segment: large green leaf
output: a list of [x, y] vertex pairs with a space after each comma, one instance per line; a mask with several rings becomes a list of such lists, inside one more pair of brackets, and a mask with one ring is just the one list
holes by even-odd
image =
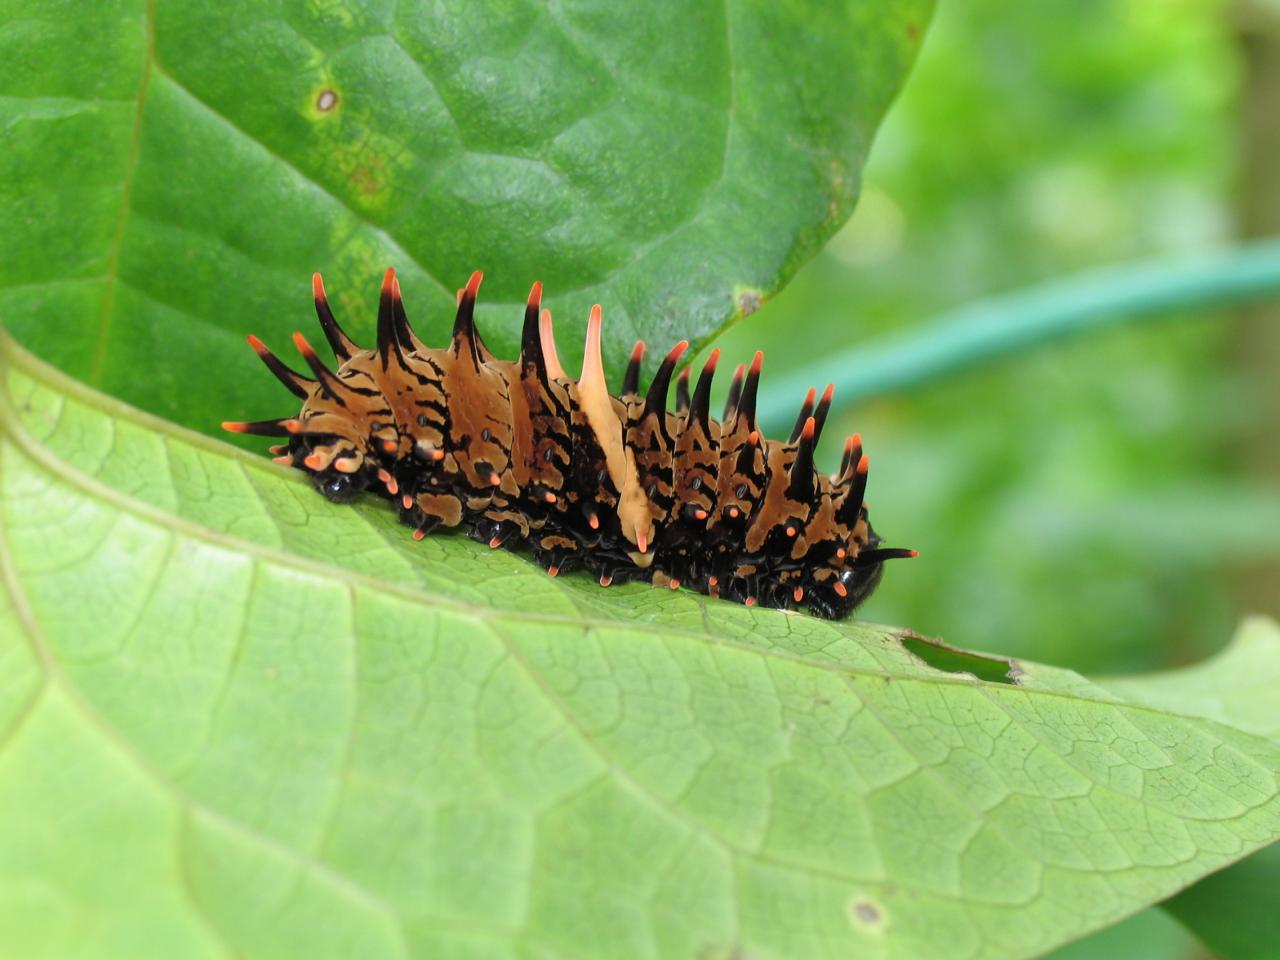
[[1026, 958], [1147, 906], [1280, 836], [1280, 745], [1226, 724], [1127, 701], [1068, 671], [954, 651], [897, 630], [754, 609], [636, 584], [604, 591], [584, 577], [547, 578], [522, 558], [446, 534], [415, 544], [380, 503], [337, 508], [279, 467], [152, 419], [74, 385], [4, 341], [0, 509], [0, 955], [28, 957], [201, 956], [548, 956]]
[[256, 0], [195, 4], [171, 0], [5, 0], [0, 7], [0, 121], [5, 143], [0, 171], [0, 315], [22, 341], [70, 373], [153, 412], [206, 431], [228, 416], [266, 415], [281, 399], [270, 380], [248, 372], [242, 337], [248, 329], [279, 345], [290, 331], [310, 323], [310, 272], [323, 270], [341, 319], [364, 339], [371, 333], [380, 271], [389, 264], [400, 270], [412, 321], [435, 342], [448, 330], [455, 292], [474, 268], [487, 270], [479, 319], [491, 346], [513, 355], [522, 302], [533, 280], [544, 280], [568, 360], [577, 358], [589, 304], [605, 304], [607, 358], [616, 371], [642, 333], [663, 349], [680, 338], [703, 339], [774, 292], [848, 218], [872, 132], [914, 58], [933, 0], [723, 0], [719, 3], [497, 0], [328, 2], [321, 0]]
[[1209, 718], [1280, 742], [1280, 631], [1274, 622], [1262, 617], [1255, 617], [1246, 621], [1228, 646], [1212, 659], [1190, 667], [1136, 677], [1108, 678], [1100, 682], [1119, 696], [1159, 708]]
[[1194, 933], [1214, 954], [1216, 960], [1277, 960], [1280, 956], [1280, 844], [1273, 844], [1230, 867], [1203, 879], [1164, 904], [1164, 908]]
[[[1105, 685], [1120, 696], [1160, 708], [1215, 719], [1280, 743], [1280, 627], [1268, 620], [1256, 617], [1245, 623], [1231, 644], [1215, 658], [1192, 667], [1144, 677], [1106, 680]], [[1202, 881], [1163, 904], [1165, 908], [1199, 936], [1221, 960], [1272, 960], [1280, 956], [1280, 844], [1275, 844]]]

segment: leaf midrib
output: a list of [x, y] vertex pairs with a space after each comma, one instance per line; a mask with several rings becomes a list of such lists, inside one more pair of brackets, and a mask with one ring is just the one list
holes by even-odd
[[119, 280], [119, 264], [141, 147], [141, 133], [147, 95], [153, 70], [156, 65], [154, 27], [154, 0], [147, 0], [144, 11], [145, 57], [137, 95], [129, 149], [126, 159], [120, 206], [109, 252], [105, 278], [105, 288], [97, 338], [90, 369], [89, 383], [100, 385], [106, 356], [111, 317]]
[[[513, 612], [466, 603], [425, 585], [409, 587], [236, 537], [146, 503], [94, 477], [61, 458], [28, 433], [17, 416], [0, 367], [0, 424], [0, 436], [7, 435], [22, 453], [68, 485], [144, 520], [210, 545], [273, 563], [353, 589], [357, 588], [402, 600], [422, 609], [445, 609], [459, 617], [504, 625], [518, 616]], [[518, 620], [586, 630], [615, 631], [638, 626], [647, 633], [700, 642], [782, 660], [844, 676], [856, 676], [988, 691], [989, 685], [969, 674], [920, 675], [818, 660], [772, 647], [767, 647], [670, 624], [636, 621], [599, 619], [588, 614], [568, 615], [520, 610]], [[185, 443], [194, 440], [209, 451], [238, 461], [242, 470], [253, 469], [298, 486], [307, 485], [287, 471], [228, 445], [145, 414], [117, 401], [113, 417], [166, 434], [166, 439]], [[1057, 691], [1015, 684], [1007, 685], [1025, 695], [1124, 708], [1197, 723], [1217, 723], [1210, 718], [1174, 712], [1120, 699]], [[28, 375], [57, 391], [80, 385], [19, 351], [9, 354]], [[82, 386], [79, 401], [95, 399], [93, 392]], [[899, 635], [912, 631], [884, 626], [883, 630]], [[559, 587], [567, 598], [574, 599], [567, 589]]]
[[[463, 618], [487, 622], [508, 623], [516, 616], [513, 612], [467, 604], [427, 586], [408, 587], [235, 537], [139, 500], [83, 472], [51, 453], [17, 424], [12, 423], [4, 432], [21, 453], [64, 483], [137, 518], [204, 543], [337, 583], [347, 588], [358, 588], [400, 599], [424, 609], [444, 609]], [[872, 677], [931, 682], [931, 678], [880, 670], [825, 664], [783, 651], [747, 644], [733, 639], [664, 624], [639, 623], [646, 632], [699, 641], [770, 656], [831, 671]], [[519, 621], [590, 630], [617, 630], [636, 625], [623, 620], [601, 620], [588, 615], [574, 616], [522, 610], [518, 616]], [[939, 678], [935, 682], [972, 687], [974, 682]], [[0, 411], [9, 418], [15, 416], [7, 400], [0, 400]]]
[[[402, 600], [421, 609], [445, 609], [459, 617], [501, 625], [510, 624], [517, 613], [468, 604], [426, 586], [412, 588], [245, 540], [141, 501], [62, 460], [27, 432], [15, 415], [6, 387], [0, 402], [7, 428], [3, 430], [23, 454], [68, 484], [143, 520], [204, 543], [330, 581], [349, 590], [360, 589]], [[626, 630], [665, 639], [688, 640], [793, 663], [842, 677], [864, 677], [977, 690], [991, 700], [991, 687], [971, 675], [949, 675], [938, 670], [938, 676], [927, 676], [825, 662], [771, 646], [763, 646], [674, 625], [656, 625], [644, 621], [604, 620], [589, 616], [520, 611], [518, 621], [585, 630]], [[1192, 723], [1218, 723], [1211, 718], [1175, 712], [1145, 704], [1014, 684], [1012, 688], [1027, 696], [1116, 707]], [[288, 483], [304, 485], [285, 470], [198, 434], [214, 452], [236, 451], [242, 467], [282, 476]], [[185, 442], [188, 431], [157, 420], [171, 439]], [[26, 372], [43, 372], [39, 365], [27, 364]], [[137, 411], [120, 403], [126, 416]], [[499, 627], [493, 634], [503, 635]]]

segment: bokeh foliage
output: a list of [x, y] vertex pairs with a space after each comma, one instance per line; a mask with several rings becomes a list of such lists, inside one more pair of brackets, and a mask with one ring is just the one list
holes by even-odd
[[[865, 610], [867, 617], [942, 633], [949, 639], [1109, 672], [1190, 661], [1218, 647], [1241, 615], [1228, 580], [1231, 562], [1280, 552], [1280, 502], [1243, 473], [1230, 451], [1250, 425], [1250, 394], [1267, 388], [1237, 376], [1231, 354], [1236, 329], [1222, 312], [1060, 344], [955, 380], [861, 405], [835, 426], [863, 432], [873, 464], [869, 495], [881, 533], [923, 552], [918, 569], [895, 569]], [[733, 358], [764, 345], [767, 376], [810, 362], [831, 349], [872, 339], [973, 299], [1131, 258], [1201, 249], [1227, 239], [1233, 216], [1234, 61], [1229, 20], [1220, 3], [1191, 0], [1150, 5], [1142, 0], [1016, 4], [987, 0], [941, 8], [918, 65], [871, 153], [863, 199], [852, 221], [782, 295], [717, 343]]]

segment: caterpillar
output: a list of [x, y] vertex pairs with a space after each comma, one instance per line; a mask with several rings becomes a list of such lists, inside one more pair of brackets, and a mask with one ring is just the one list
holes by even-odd
[[916, 556], [915, 551], [881, 547], [864, 502], [869, 462], [857, 433], [846, 440], [839, 472], [829, 477], [814, 470], [814, 451], [830, 409], [834, 388], [808, 392], [787, 442], [764, 439], [755, 421], [763, 353], [736, 369], [721, 420], [709, 414], [710, 392], [720, 353], [712, 350], [691, 391], [689, 369], [677, 378], [675, 412], [667, 409], [671, 378], [689, 343], [683, 340], [666, 354], [644, 395], [638, 388], [645, 343], [635, 344], [617, 397], [607, 389], [601, 357], [601, 307], [590, 309], [582, 372], [569, 378], [558, 360], [550, 311], [541, 308], [542, 284], [534, 283], [525, 308], [519, 359], [500, 361], [486, 347], [475, 326], [474, 311], [482, 274], [476, 271], [459, 294], [451, 342], [443, 350], [426, 347], [409, 327], [395, 270], [387, 269], [381, 289], [375, 350], [361, 349], [341, 329], [329, 305], [320, 274], [313, 275], [313, 299], [321, 327], [338, 363], [330, 370], [300, 332], [292, 340], [313, 377], [294, 371], [251, 334], [247, 341], [275, 377], [303, 403], [296, 417], [221, 424], [226, 431], [287, 439], [271, 449], [276, 461], [306, 471], [325, 498], [346, 503], [368, 490], [392, 501], [417, 541], [437, 527], [462, 528], [494, 549], [528, 543], [536, 560], [551, 576], [584, 566], [605, 586], [640, 579], [673, 589], [683, 587], [750, 606], [808, 610], [829, 620], [846, 617], [876, 589], [886, 560]]

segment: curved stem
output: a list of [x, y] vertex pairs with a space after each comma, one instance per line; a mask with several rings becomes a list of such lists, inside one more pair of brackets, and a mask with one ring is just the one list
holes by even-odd
[[837, 406], [845, 407], [870, 397], [911, 387], [1066, 336], [1103, 329], [1147, 318], [1170, 318], [1190, 309], [1230, 304], [1280, 295], [1280, 238], [1271, 238], [1207, 254], [1166, 258], [1099, 270], [962, 306], [908, 331], [837, 353], [761, 386], [760, 409], [768, 429], [784, 429], [789, 421], [795, 398], [813, 384], [835, 383]]

